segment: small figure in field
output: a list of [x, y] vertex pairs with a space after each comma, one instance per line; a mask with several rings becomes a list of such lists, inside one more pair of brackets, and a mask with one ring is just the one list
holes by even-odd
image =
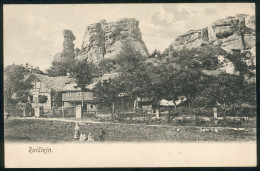
[[78, 124], [79, 123], [76, 123], [76, 125], [74, 129], [75, 131], [74, 135], [74, 139], [77, 140], [80, 138], [80, 130], [79, 132], [80, 128]]
[[89, 133], [88, 138], [88, 142], [93, 142], [94, 140], [94, 139], [91, 133]]
[[80, 134], [80, 136], [79, 141], [83, 141], [86, 140], [86, 135], [84, 131]]
[[104, 138], [105, 132], [101, 127], [99, 130], [99, 137], [100, 141], [104, 141]]

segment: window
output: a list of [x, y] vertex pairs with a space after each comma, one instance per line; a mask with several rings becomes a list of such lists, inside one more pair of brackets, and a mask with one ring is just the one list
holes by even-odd
[[128, 109], [128, 105], [127, 101], [123, 101], [124, 109]]
[[82, 92], [77, 92], [77, 96], [82, 96]]
[[92, 105], [91, 103], [90, 108], [93, 108], [93, 104]]
[[40, 82], [36, 82], [36, 89], [40, 89]]
[[71, 92], [68, 92], [67, 91], [66, 96], [70, 97], [71, 96]]

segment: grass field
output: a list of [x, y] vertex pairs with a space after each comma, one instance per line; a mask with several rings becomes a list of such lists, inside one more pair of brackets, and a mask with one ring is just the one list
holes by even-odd
[[[241, 141], [256, 141], [256, 133], [251, 128], [247, 131], [243, 130], [243, 131], [227, 129], [228, 128], [218, 128], [218, 132], [210, 131], [206, 132], [202, 132], [201, 128], [195, 127], [173, 126], [156, 126], [136, 124], [135, 125], [120, 123], [122, 124], [104, 123], [80, 123], [80, 127], [81, 131], [90, 132], [93, 134], [95, 141], [99, 141], [98, 135], [98, 131], [101, 126], [106, 131], [105, 141], [114, 142], [166, 142], [192, 142], [211, 141], [218, 142]], [[49, 142], [53, 143], [64, 142], [76, 142], [73, 138], [74, 132], [75, 122], [69, 122], [48, 120], [26, 119], [6, 119], [5, 122], [5, 129], [4, 134], [6, 142]], [[181, 131], [177, 131], [178, 128]]]

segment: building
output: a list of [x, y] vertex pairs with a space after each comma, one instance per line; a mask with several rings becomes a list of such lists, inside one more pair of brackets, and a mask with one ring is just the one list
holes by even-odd
[[[59, 99], [61, 103], [61, 98], [57, 96], [57, 94], [56, 93], [68, 84], [73, 81], [72, 78], [67, 77], [69, 76], [51, 77], [44, 75], [33, 73], [35, 74], [31, 74], [27, 79], [29, 81], [30, 81], [33, 86], [31, 90], [29, 92], [30, 96], [29, 97], [29, 103], [31, 103], [33, 107], [36, 107], [38, 105], [42, 105], [45, 112], [46, 111], [50, 111], [54, 105], [58, 104]], [[39, 97], [40, 95], [47, 96], [48, 99], [47, 99], [46, 103], [42, 104], [39, 103]]]
[[66, 108], [67, 107], [75, 107], [79, 105], [82, 105], [83, 107], [82, 109], [86, 111], [90, 111], [92, 112], [97, 110], [96, 107], [96, 106], [93, 102], [93, 95], [92, 90], [94, 87], [96, 83], [97, 82], [85, 87], [90, 91], [84, 92], [82, 92], [80, 87], [77, 87], [77, 84], [73, 81], [66, 83], [66, 85], [60, 89], [56, 91], [60, 96], [62, 101], [61, 105]]
[[[78, 105], [83, 105], [83, 110], [88, 111], [96, 111], [98, 110], [97, 106], [93, 102], [93, 95], [92, 90], [99, 81], [104, 82], [114, 78], [119, 74], [115, 73], [109, 74], [104, 74], [102, 77], [94, 79], [92, 84], [85, 87], [90, 91], [82, 92], [80, 87], [78, 87], [74, 79], [69, 76], [50, 77], [46, 75], [43, 75], [34, 73], [30, 75], [27, 79], [33, 86], [29, 93], [30, 94], [29, 99], [29, 103], [31, 103], [33, 107], [40, 105], [44, 107], [44, 111], [50, 111], [53, 106], [58, 107], [74, 107]], [[46, 103], [42, 104], [39, 103], [39, 95], [47, 96], [47, 100]], [[104, 110], [100, 105], [99, 110]], [[130, 105], [125, 105], [128, 106]]]

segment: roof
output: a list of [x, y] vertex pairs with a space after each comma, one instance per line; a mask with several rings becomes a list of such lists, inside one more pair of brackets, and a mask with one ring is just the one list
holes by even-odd
[[50, 77], [46, 75], [44, 75], [33, 73], [35, 74], [31, 74], [37, 78], [46, 85], [47, 88], [52, 89], [57, 91], [65, 87], [65, 86], [74, 82], [73, 79], [74, 78], [70, 78], [67, 76], [51, 77]]
[[[77, 87], [77, 85], [73, 78], [67, 76], [51, 77], [50, 77], [46, 75], [36, 74], [32, 74], [45, 84], [47, 88], [52, 89], [56, 91], [62, 92], [71, 91], [81, 91], [81, 87]], [[101, 77], [93, 79], [93, 83], [85, 87], [91, 91], [99, 81], [100, 81], [117, 78], [116, 77], [118, 76], [118, 73], [113, 73], [109, 74], [105, 74]]]

